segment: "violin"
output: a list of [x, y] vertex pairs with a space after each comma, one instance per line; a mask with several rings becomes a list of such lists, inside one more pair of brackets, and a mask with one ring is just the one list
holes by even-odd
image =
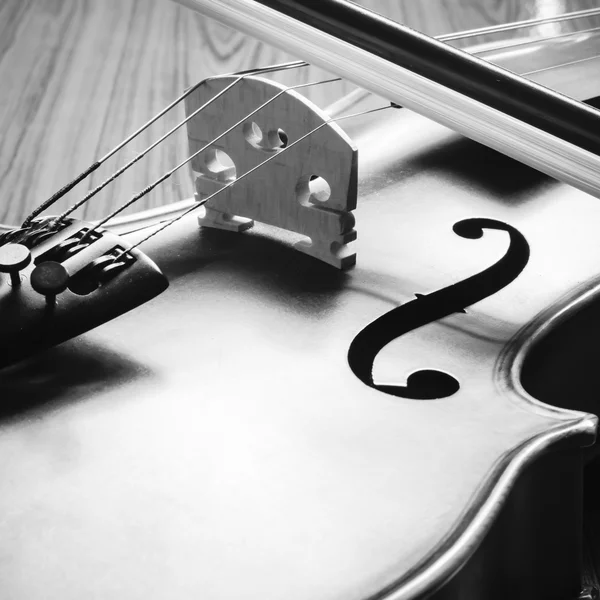
[[[590, 537], [593, 508], [584, 503], [584, 473], [596, 473], [595, 329], [598, 325], [600, 189], [598, 47], [599, 31], [584, 28], [563, 38], [514, 40], [461, 51], [413, 31], [342, 0], [184, 0], [186, 5], [298, 54], [298, 61], [208, 78], [181, 92], [189, 154], [178, 168], [191, 169], [195, 198], [127, 216], [121, 214], [175, 173], [172, 168], [100, 219], [87, 221], [76, 213], [114, 178], [103, 180], [71, 206], [62, 204], [63, 196], [102, 165], [100, 159], [18, 223], [0, 231], [1, 307], [0, 388], [5, 409], [0, 440], [1, 589], [8, 598], [237, 598], [442, 600], [594, 598], [595, 574], [584, 536]], [[301, 94], [308, 87], [335, 82], [339, 76], [362, 87], [324, 110]], [[334, 73], [326, 80], [285, 86], [269, 76], [306, 68], [311, 62]], [[463, 34], [465, 39], [548, 24], [546, 18]], [[553, 18], [584, 20], [600, 13], [591, 9]]]

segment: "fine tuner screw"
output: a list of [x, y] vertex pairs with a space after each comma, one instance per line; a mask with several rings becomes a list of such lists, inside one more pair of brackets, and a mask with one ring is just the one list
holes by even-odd
[[40, 294], [45, 296], [47, 305], [54, 306], [56, 301], [56, 296], [66, 290], [69, 280], [69, 275], [65, 267], [60, 263], [53, 261], [47, 261], [38, 265], [31, 273], [30, 282], [33, 289]]
[[25, 245], [14, 243], [9, 243], [4, 245], [0, 246], [0, 272], [9, 274], [13, 287], [20, 287], [21, 281], [19, 273], [30, 264], [32, 259], [30, 251]]

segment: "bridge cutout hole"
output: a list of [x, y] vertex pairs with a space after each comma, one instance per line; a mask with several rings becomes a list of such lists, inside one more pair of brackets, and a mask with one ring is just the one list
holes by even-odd
[[273, 149], [283, 149], [287, 147], [289, 142], [289, 138], [286, 132], [283, 129], [279, 128], [278, 129], [269, 131], [268, 135], [269, 143]]
[[251, 146], [258, 150], [266, 152], [272, 152], [279, 151], [287, 147], [289, 142], [289, 138], [286, 132], [280, 128], [275, 128], [270, 130], [265, 134], [260, 126], [255, 121], [251, 121], [244, 124], [243, 129], [243, 133], [246, 140]]
[[326, 179], [317, 175], [316, 174], [301, 176], [296, 187], [296, 193], [298, 201], [303, 205], [308, 206], [325, 203], [331, 198], [331, 188]]
[[216, 148], [211, 148], [206, 151], [204, 158], [205, 167], [209, 173], [213, 175], [215, 179], [226, 182], [230, 182], [236, 180], [237, 172], [235, 164], [231, 157], [224, 151]]

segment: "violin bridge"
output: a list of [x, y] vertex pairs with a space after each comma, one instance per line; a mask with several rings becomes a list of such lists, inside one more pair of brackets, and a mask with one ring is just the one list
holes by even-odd
[[[240, 232], [253, 226], [254, 220], [299, 234], [305, 238], [294, 245], [296, 249], [340, 269], [347, 269], [355, 264], [356, 255], [347, 245], [356, 239], [354, 214], [357, 198], [357, 149], [341, 128], [333, 122], [323, 125], [328, 119], [328, 115], [298, 93], [279, 84], [260, 77], [247, 76], [188, 121], [187, 130], [191, 153], [196, 153], [238, 122], [242, 123], [198, 155], [192, 162], [198, 201], [204, 200], [219, 190], [224, 190], [206, 202], [204, 215], [198, 219], [201, 226]], [[186, 98], [186, 115], [190, 115], [236, 80], [235, 75], [206, 80]], [[273, 98], [272, 102], [244, 121], [244, 117]], [[274, 158], [246, 176], [241, 177], [271, 157]], [[240, 182], [222, 189], [239, 178]]]
[[67, 218], [57, 227], [51, 226], [52, 217], [35, 220], [30, 227], [19, 229], [0, 235], [0, 271], [6, 274], [0, 277], [0, 367], [13, 363], [46, 348], [56, 345], [113, 319], [153, 298], [169, 286], [166, 278], [151, 260], [119, 236], [99, 228], [92, 231], [92, 224]]

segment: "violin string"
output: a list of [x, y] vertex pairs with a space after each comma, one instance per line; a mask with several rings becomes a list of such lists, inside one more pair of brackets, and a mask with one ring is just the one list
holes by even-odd
[[528, 76], [545, 72], [560, 68], [567, 66], [570, 66], [591, 61], [597, 60], [600, 56], [592, 56], [567, 62], [552, 66], [541, 69], [531, 71], [521, 74], [524, 76]]
[[[287, 87], [281, 89], [276, 94], [228, 128], [177, 165], [168, 171], [152, 183], [136, 194], [129, 200], [110, 213], [98, 222], [84, 234], [82, 241], [107, 222], [121, 212], [141, 199], [157, 186], [173, 175], [177, 171], [196, 157], [209, 148], [233, 130], [241, 125], [254, 115], [284, 94], [290, 91], [308, 87], [341, 81], [341, 78], [337, 77], [329, 79], [305, 83]], [[57, 218], [55, 222], [58, 222], [72, 210], [70, 209]]]
[[282, 153], [286, 152], [324, 127], [332, 123], [396, 107], [393, 103], [385, 106], [376, 108], [338, 117], [331, 118], [326, 120], [284, 148], [269, 157], [254, 167], [244, 173], [218, 190], [200, 201], [177, 216], [169, 220], [152, 232], [134, 244], [127, 250], [123, 250], [118, 254], [114, 256], [113, 262], [118, 261], [121, 257], [163, 231], [189, 214], [204, 205], [209, 201], [247, 177], [273, 160], [279, 157]]
[[592, 8], [559, 15], [552, 17], [536, 18], [514, 22], [507, 24], [468, 30], [462, 32], [438, 36], [436, 39], [443, 42], [468, 39], [474, 37], [516, 30], [531, 27], [554, 23], [559, 23], [582, 18], [596, 16], [600, 16], [600, 8]]
[[[56, 192], [49, 198], [32, 211], [24, 221], [22, 227], [28, 227], [34, 218], [51, 206], [82, 181], [90, 175], [112, 156], [129, 143], [188, 96], [196, 89], [206, 81], [216, 79], [224, 76], [215, 76], [201, 81], [195, 84], [126, 138], [118, 144], [102, 157], [90, 165], [87, 169]], [[281, 71], [305, 67], [309, 64], [301, 60], [233, 73], [238, 76], [229, 86], [207, 104], [209, 104], [242, 80], [247, 76]], [[93, 196], [109, 182], [112, 181], [149, 151], [157, 144], [155, 144], [129, 163], [100, 187], [88, 195]], [[167, 137], [182, 125], [182, 123], [160, 139]]]
[[[533, 40], [526, 40], [509, 45], [510, 50], [524, 46], [535, 44], [546, 41], [554, 40], [558, 40], [583, 34], [596, 33], [600, 30], [600, 26], [574, 32], [568, 32], [561, 34], [553, 35], [545, 37], [537, 38]], [[493, 48], [489, 51], [493, 52], [497, 49]]]

